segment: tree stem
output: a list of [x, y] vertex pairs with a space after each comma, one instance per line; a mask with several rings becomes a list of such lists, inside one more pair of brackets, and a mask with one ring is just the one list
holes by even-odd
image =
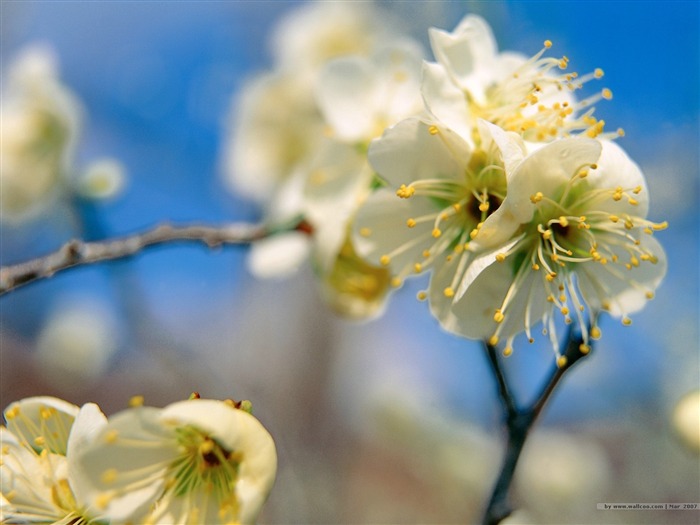
[[518, 408], [516, 401], [510, 390], [495, 347], [485, 343], [488, 359], [498, 387], [501, 404], [503, 408], [503, 417], [507, 432], [506, 450], [501, 469], [494, 487], [483, 518], [483, 525], [496, 525], [509, 516], [513, 510], [509, 501], [509, 493], [518, 461], [532, 427], [563, 376], [574, 364], [589, 352], [581, 352], [583, 341], [581, 337], [570, 329], [562, 355], [567, 359], [561, 366], [554, 366], [538, 397], [531, 406], [523, 409]]

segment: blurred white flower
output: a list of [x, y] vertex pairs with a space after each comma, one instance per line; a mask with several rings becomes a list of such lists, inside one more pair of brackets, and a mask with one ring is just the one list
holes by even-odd
[[381, 42], [395, 34], [387, 20], [388, 13], [383, 12], [367, 2], [337, 2], [311, 1], [286, 15], [274, 30], [271, 40], [273, 55], [279, 68], [292, 71], [301, 78], [308, 78], [312, 84], [318, 71], [330, 60], [341, 56], [352, 55], [367, 56], [373, 52]]
[[8, 406], [4, 413], [7, 427], [0, 427], [0, 439], [2, 443], [2, 461], [0, 465], [2, 500], [0, 508], [0, 520], [4, 523], [49, 523], [82, 525], [103, 523], [94, 508], [87, 505], [74, 483], [72, 462], [77, 450], [89, 443], [93, 436], [106, 422], [106, 418], [95, 404], [87, 404], [80, 408], [57, 398], [47, 397], [25, 398]]
[[[524, 330], [530, 338], [530, 327], [542, 318], [554, 346], [558, 350], [554, 319], [558, 311], [567, 324], [575, 320], [584, 340], [583, 352], [587, 351], [589, 339], [600, 335], [595, 322], [598, 311], [605, 310], [630, 325], [629, 314], [642, 309], [666, 273], [666, 258], [663, 248], [652, 236], [653, 231], [664, 229], [667, 223], [656, 224], [647, 219], [649, 200], [643, 173], [615, 142], [579, 138], [555, 140], [531, 154], [518, 165], [508, 180], [508, 192], [500, 206], [480, 226], [473, 243], [481, 253], [459, 279], [450, 316], [439, 319], [445, 328], [468, 337], [487, 338], [495, 345], [500, 338], [507, 338], [507, 354], [515, 335]], [[449, 262], [436, 279], [448, 282], [453, 274]]]
[[38, 213], [48, 205], [57, 189], [66, 179], [73, 162], [75, 142], [79, 131], [81, 109], [74, 97], [59, 81], [55, 58], [49, 49], [37, 46], [26, 49], [12, 61], [4, 78], [0, 100], [2, 119], [0, 126], [0, 141], [2, 145], [0, 152], [0, 182], [2, 189], [0, 196], [0, 216], [3, 220], [20, 221]]
[[434, 28], [429, 31], [432, 48], [438, 63], [426, 63], [424, 71], [423, 93], [427, 107], [435, 117], [467, 137], [479, 117], [494, 123], [507, 130], [519, 133], [528, 141], [541, 142], [585, 130], [589, 137], [597, 137], [603, 132], [604, 122], [593, 117], [593, 104], [603, 98], [612, 98], [608, 88], [578, 102], [573, 93], [589, 81], [603, 77], [602, 69], [583, 75], [567, 71], [569, 59], [542, 56], [553, 44], [547, 40], [542, 50], [530, 58], [518, 53], [508, 52], [498, 53], [496, 41], [487, 22], [477, 15], [467, 15], [451, 33]]
[[686, 446], [696, 452], [700, 452], [700, 390], [696, 390], [687, 394], [680, 399], [673, 410], [672, 419], [673, 428]]
[[545, 523], [549, 523], [565, 515], [570, 522], [587, 522], [589, 514], [596, 512], [595, 503], [603, 500], [610, 487], [612, 475], [610, 462], [603, 448], [591, 440], [561, 432], [542, 432], [534, 432], [530, 438], [521, 458], [515, 474], [514, 486], [519, 499], [530, 513], [534, 513]]
[[118, 196], [124, 188], [126, 181], [125, 169], [123, 165], [115, 159], [109, 158], [104, 158], [92, 162], [78, 175], [77, 179], [74, 183], [76, 191], [84, 197], [91, 199], [108, 199]]
[[134, 407], [112, 416], [93, 442], [82, 448], [77, 458], [76, 478], [79, 487], [89, 493], [89, 501], [115, 522], [127, 521], [156, 524], [189, 523], [254, 523], [274, 481], [277, 461], [274, 443], [271, 436], [251, 414], [224, 401], [191, 399], [172, 404], [162, 409], [147, 407]]
[[106, 305], [90, 297], [76, 296], [62, 300], [53, 308], [49, 318], [38, 336], [35, 358], [42, 367], [47, 378], [63, 387], [69, 387], [77, 382], [82, 384], [89, 383], [101, 377], [107, 369], [110, 359], [119, 346], [119, 335], [114, 317]]

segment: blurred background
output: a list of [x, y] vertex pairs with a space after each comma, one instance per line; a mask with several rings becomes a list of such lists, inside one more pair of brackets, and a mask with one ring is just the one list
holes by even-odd
[[[131, 395], [144, 394], [147, 404], [161, 406], [200, 391], [201, 397], [251, 399], [256, 415], [276, 438], [281, 470], [260, 523], [477, 523], [501, 461], [503, 437], [495, 387], [480, 345], [442, 332], [415, 294], [427, 284], [418, 278], [397, 292], [381, 318], [363, 324], [336, 318], [321, 301], [310, 267], [285, 280], [258, 281], [245, 270], [246, 248], [205, 249], [199, 246], [169, 245], [148, 250], [131, 259], [75, 269], [0, 297], [0, 393], [2, 406], [31, 395], [54, 395], [78, 404], [94, 400], [108, 415], [124, 408]], [[615, 100], [599, 105], [596, 115], [627, 133], [620, 143], [645, 172], [652, 197], [650, 219], [671, 224], [657, 236], [668, 252], [669, 274], [653, 299], [628, 328], [610, 317], [601, 321], [603, 336], [590, 356], [564, 379], [531, 438], [516, 476], [514, 499], [520, 509], [510, 523], [698, 523], [698, 511], [597, 511], [597, 502], [700, 502], [700, 455], [678, 429], [678, 403], [700, 387], [699, 278], [698, 260], [700, 7], [697, 1], [377, 2], [378, 7], [428, 48], [427, 29], [432, 26], [452, 30], [466, 13], [481, 13], [493, 27], [500, 49], [534, 54], [548, 38], [579, 72], [602, 68]], [[96, 239], [132, 233], [163, 222], [216, 224], [260, 219], [260, 209], [229, 191], [221, 175], [226, 132], [236, 93], [249, 77], [271, 68], [270, 35], [276, 25], [303, 3], [282, 1], [164, 2], [3, 2], [0, 23], [3, 82], [12, 59], [29, 45], [43, 44], [55, 53], [60, 79], [82, 104], [83, 121], [75, 152], [78, 166], [107, 156], [120, 162], [124, 188], [105, 199], [59, 199], [29, 221], [0, 223], [0, 260], [4, 266], [49, 252], [73, 237]], [[551, 348], [543, 343], [517, 347], [504, 364], [521, 400], [531, 400], [552, 362]]]

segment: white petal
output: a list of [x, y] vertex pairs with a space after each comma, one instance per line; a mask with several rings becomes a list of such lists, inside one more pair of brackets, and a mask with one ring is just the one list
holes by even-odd
[[647, 261], [641, 261], [637, 267], [633, 266], [630, 270], [621, 265], [629, 258], [629, 254], [624, 247], [613, 248], [613, 252], [619, 257], [620, 263], [615, 264], [610, 262], [605, 265], [593, 262], [582, 263], [577, 266], [578, 286], [585, 301], [594, 309], [600, 309], [603, 304], [608, 304], [611, 315], [619, 317], [635, 312], [643, 308], [648, 300], [646, 296], [648, 292], [654, 292], [667, 272], [667, 258], [662, 246], [651, 236], [644, 234], [640, 240], [640, 248], [651, 253], [657, 257], [658, 261], [654, 264]]
[[162, 492], [166, 481], [165, 473], [170, 464], [179, 455], [174, 433], [160, 425], [159, 418], [160, 410], [148, 406], [123, 411], [110, 417], [108, 423], [99, 430], [93, 439], [77, 452], [77, 457], [71, 459], [71, 480], [77, 493], [82, 495], [93, 513], [104, 512], [113, 522], [140, 521]]
[[240, 506], [240, 522], [247, 523], [254, 521], [272, 486], [276, 475], [277, 459], [274, 442], [271, 436], [258, 420], [249, 413], [232, 407], [221, 401], [199, 399], [174, 403], [163, 409], [159, 420], [164, 424], [173, 426], [192, 425], [209, 434], [228, 451], [242, 452], [243, 459], [239, 467], [238, 478], [236, 485], [236, 493]]
[[438, 120], [461, 135], [466, 140], [471, 143], [472, 122], [473, 118], [463, 91], [453, 83], [442, 65], [425, 62], [423, 68], [423, 74], [421, 86], [421, 90], [426, 108]]
[[258, 241], [251, 247], [247, 261], [249, 271], [256, 277], [261, 279], [276, 278], [284, 278], [294, 274], [307, 259], [311, 250], [311, 240], [308, 234], [300, 232], [286, 232]]
[[[10, 404], [4, 411], [7, 427], [18, 437], [26, 441], [29, 446], [33, 446], [35, 438], [40, 436], [44, 438], [47, 449], [54, 453], [66, 455], [69, 432], [79, 411], [79, 407], [58, 398], [47, 396], [38, 396], [23, 399]], [[9, 415], [18, 410], [18, 414], [13, 417]]]
[[359, 57], [346, 57], [333, 60], [327, 64], [320, 74], [316, 92], [319, 105], [326, 120], [340, 140], [354, 141], [373, 136], [373, 130], [379, 104], [380, 86], [376, 70], [371, 62], [367, 59]]
[[[422, 251], [431, 246], [435, 240], [431, 235], [434, 226], [432, 221], [418, 223], [415, 227], [409, 228], [406, 223], [407, 219], [438, 212], [440, 210], [434, 202], [427, 198], [414, 195], [409, 199], [401, 199], [390, 189], [381, 189], [373, 193], [359, 210], [353, 226], [353, 243], [358, 254], [373, 264], [380, 265], [382, 256], [389, 254], [398, 248], [406, 246], [405, 250], [392, 256], [389, 265], [393, 273], [409, 272], [415, 263], [423, 260]], [[423, 241], [415, 241], [419, 237], [424, 237]]]
[[482, 103], [485, 98], [485, 91], [491, 81], [490, 66], [497, 55], [497, 45], [490, 27], [481, 17], [474, 15], [467, 15], [452, 33], [430, 28], [429, 33], [432, 49], [438, 61], [443, 64], [454, 79], [459, 85], [468, 89], [478, 102]]
[[[408, 184], [415, 180], [437, 178], [463, 180], [465, 167], [469, 159], [471, 148], [458, 134], [442, 126], [426, 122], [417, 118], [409, 118], [387, 130], [381, 138], [372, 141], [368, 154], [371, 165], [390, 186], [397, 188], [402, 184]], [[440, 133], [430, 134], [431, 125], [440, 129]]]

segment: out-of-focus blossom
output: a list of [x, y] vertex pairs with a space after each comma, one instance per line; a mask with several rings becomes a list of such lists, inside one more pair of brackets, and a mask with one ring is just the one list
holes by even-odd
[[8, 427], [0, 427], [0, 439], [2, 443], [2, 462], [0, 466], [2, 497], [0, 516], [2, 523], [47, 523], [83, 525], [104, 523], [96, 509], [88, 505], [74, 482], [73, 458], [78, 450], [85, 446], [106, 422], [106, 418], [95, 404], [89, 403], [80, 408], [62, 400], [50, 397], [32, 397], [13, 403], [6, 408], [4, 415]]
[[649, 197], [642, 171], [615, 142], [581, 138], [555, 140], [525, 158], [509, 177], [507, 195], [497, 210], [485, 220], [473, 237], [479, 255], [455, 282], [449, 262], [435, 277], [438, 281], [457, 285], [450, 315], [439, 319], [447, 329], [468, 337], [485, 338], [495, 345], [499, 339], [507, 338], [505, 353], [509, 353], [514, 336], [523, 330], [530, 337], [530, 327], [542, 318], [554, 346], [558, 348], [554, 317], [560, 314], [566, 323], [576, 322], [583, 338], [582, 352], [588, 350], [589, 338], [598, 338], [600, 331], [595, 324], [597, 313], [604, 310], [630, 324], [628, 315], [642, 309], [666, 273], [666, 253], [651, 234], [666, 227], [666, 223], [654, 223], [647, 219]]
[[38, 213], [47, 206], [61, 184], [65, 182], [73, 163], [75, 143], [79, 130], [81, 109], [73, 95], [58, 79], [56, 60], [48, 48], [32, 47], [26, 49], [11, 63], [5, 76], [0, 104], [2, 119], [0, 130], [0, 139], [2, 146], [0, 153], [0, 181], [2, 188], [0, 195], [0, 217], [4, 220], [18, 221]]
[[603, 497], [608, 493], [612, 476], [612, 469], [604, 449], [595, 442], [582, 437], [560, 432], [535, 432], [530, 438], [521, 458], [515, 476], [515, 489], [528, 514], [532, 513], [544, 523], [550, 523], [564, 515], [572, 522], [586, 522], [596, 502], [603, 501]]
[[74, 182], [76, 191], [85, 198], [92, 199], [109, 199], [118, 196], [124, 188], [126, 183], [125, 167], [115, 159], [109, 158], [105, 158], [91, 162], [78, 176], [76, 181]]
[[273, 439], [256, 418], [246, 411], [229, 402], [199, 399], [191, 399], [172, 404], [162, 409], [140, 406], [131, 408], [112, 416], [93, 441], [81, 450], [77, 457], [76, 477], [79, 485], [88, 495], [88, 501], [115, 522], [164, 524], [181, 523], [238, 523], [245, 524], [254, 523], [274, 481], [277, 461]]
[[696, 452], [700, 452], [700, 391], [696, 390], [687, 394], [680, 399], [673, 410], [672, 419], [673, 428], [685, 445], [692, 450]]
[[[356, 256], [349, 234], [349, 223], [356, 209], [372, 189], [373, 173], [367, 162], [366, 151], [370, 141], [381, 134], [386, 127], [421, 111], [423, 106], [420, 95], [420, 64], [422, 57], [420, 46], [389, 31], [385, 24], [378, 24], [381, 15], [368, 3], [318, 3], [306, 5], [283, 21], [273, 39], [276, 51], [276, 69], [258, 78], [246, 87], [235, 108], [237, 114], [230, 132], [231, 140], [226, 151], [227, 175], [233, 189], [262, 203], [267, 223], [287, 223], [302, 215], [310, 227], [309, 250], [325, 297], [339, 312], [355, 317], [366, 317], [380, 312], [389, 277], [383, 268], [370, 266]], [[252, 246], [251, 265], [254, 275], [283, 276], [292, 273], [300, 263], [299, 257], [287, 257], [274, 247], [282, 243], [298, 244], [299, 234], [294, 234], [295, 240], [276, 239], [262, 246]], [[266, 260], [275, 256], [274, 264]]]
[[95, 381], [105, 372], [111, 357], [119, 346], [119, 337], [115, 320], [105, 304], [99, 302], [90, 297], [78, 296], [59, 302], [53, 309], [47, 322], [42, 328], [37, 341], [36, 360], [42, 365], [45, 375], [52, 383], [67, 387], [77, 382], [84, 384]]
[[589, 81], [603, 77], [602, 69], [583, 75], [566, 71], [570, 62], [567, 57], [557, 58], [543, 56], [553, 43], [546, 41], [542, 50], [530, 58], [515, 52], [498, 53], [496, 41], [487, 22], [477, 15], [467, 15], [452, 33], [433, 28], [429, 31], [432, 48], [438, 63], [426, 63], [424, 70], [423, 93], [427, 107], [435, 117], [467, 137], [479, 118], [495, 123], [506, 130], [520, 133], [527, 141], [544, 142], [578, 131], [584, 131], [593, 138], [602, 134], [605, 123], [593, 117], [593, 104], [603, 98], [610, 99], [613, 95], [608, 88], [582, 100], [576, 100], [575, 92]]

